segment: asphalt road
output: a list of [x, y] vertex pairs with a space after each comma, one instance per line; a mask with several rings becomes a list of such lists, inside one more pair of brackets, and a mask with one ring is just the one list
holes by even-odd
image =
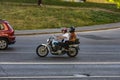
[[77, 34], [81, 41], [79, 54], [74, 58], [70, 58], [66, 55], [63, 55], [57, 56], [49, 54], [47, 57], [43, 58], [38, 57], [35, 52], [36, 48], [39, 44], [46, 43], [46, 39], [53, 34], [36, 35], [24, 36], [17, 36], [16, 40], [17, 40], [16, 44], [15, 45], [11, 45], [7, 50], [0, 51], [0, 78], [3, 80], [9, 79], [14, 80], [14, 79], [27, 80], [29, 77], [29, 80], [35, 80], [39, 79], [46, 80], [50, 79], [51, 80], [60, 80], [58, 79], [67, 80], [71, 80], [75, 79], [75, 80], [79, 79], [84, 80], [120, 80], [120, 35], [120, 29], [113, 29], [111, 30], [95, 31], [87, 32], [83, 32], [77, 33]]

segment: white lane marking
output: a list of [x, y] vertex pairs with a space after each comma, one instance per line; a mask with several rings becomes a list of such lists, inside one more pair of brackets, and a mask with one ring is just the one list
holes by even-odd
[[24, 78], [22, 79], [30, 78], [28, 79], [33, 78], [35, 79], [36, 78], [73, 78], [75, 76], [25, 76], [21, 77], [23, 76], [19, 77], [13, 77], [15, 76], [11, 77], [0, 77], [1, 78]]
[[34, 52], [30, 51], [32, 52], [0, 52], [2, 54], [12, 54], [10, 53], [15, 54], [26, 53], [36, 53]]
[[[91, 53], [92, 54], [96, 54], [96, 52], [99, 52], [97, 54], [101, 55], [105, 54], [114, 55], [120, 55], [119, 51], [115, 51], [113, 52], [109, 51], [105, 51], [102, 53], [97, 51], [90, 52], [88, 51], [81, 52], [83, 51], [80, 52], [84, 53], [80, 55], [85, 55]], [[28, 54], [36, 54], [36, 53], [32, 51], [30, 52], [0, 52], [0, 54], [23, 54], [21, 53]], [[51, 55], [51, 54], [50, 53], [50, 55]]]
[[74, 76], [19, 76], [21, 77], [17, 76], [19, 77], [15, 76], [17, 77], [12, 76], [8, 77], [10, 76], [6, 77], [0, 77], [2, 79], [7, 79], [5, 78], [10, 79], [14, 79], [18, 78], [25, 79], [37, 79], [38, 78], [45, 79], [50, 78], [48, 79], [53, 78], [54, 79], [55, 78], [59, 79], [68, 78], [120, 78], [120, 76], [76, 76], [78, 77]]
[[120, 62], [0, 62], [0, 64], [7, 64], [5, 65], [12, 64], [16, 65], [19, 64], [17, 65], [22, 64], [31, 65], [35, 64], [39, 65], [44, 64], [65, 64], [63, 65], [67, 64], [78, 65], [76, 64], [80, 65], [78, 64], [84, 65], [84, 64], [88, 65], [86, 64], [91, 65], [116, 65], [114, 64], [119, 65], [120, 65]]

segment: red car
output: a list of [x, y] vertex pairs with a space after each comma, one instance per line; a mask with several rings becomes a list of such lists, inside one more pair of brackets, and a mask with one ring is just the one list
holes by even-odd
[[15, 42], [14, 30], [13, 29], [8, 22], [4, 20], [0, 20], [0, 50], [6, 49], [7, 48], [9, 44], [14, 44]]

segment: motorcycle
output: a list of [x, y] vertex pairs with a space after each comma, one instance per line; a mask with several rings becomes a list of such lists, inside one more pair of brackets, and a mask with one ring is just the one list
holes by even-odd
[[70, 57], [75, 57], [77, 55], [79, 50], [80, 50], [79, 47], [79, 41], [78, 43], [70, 44], [68, 49], [67, 50], [63, 47], [59, 45], [59, 42], [55, 40], [55, 36], [52, 36], [47, 39], [47, 43], [45, 44], [41, 44], [36, 48], [36, 52], [38, 56], [43, 57], [45, 57], [49, 54], [47, 53], [51, 53], [53, 55], [61, 55], [66, 54]]

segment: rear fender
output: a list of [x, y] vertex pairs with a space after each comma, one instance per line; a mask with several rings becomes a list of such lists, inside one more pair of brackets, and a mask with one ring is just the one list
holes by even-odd
[[78, 49], [79, 50], [80, 50], [79, 45], [80, 44], [72, 44], [74, 45], [69, 45], [69, 47], [74, 47]]

